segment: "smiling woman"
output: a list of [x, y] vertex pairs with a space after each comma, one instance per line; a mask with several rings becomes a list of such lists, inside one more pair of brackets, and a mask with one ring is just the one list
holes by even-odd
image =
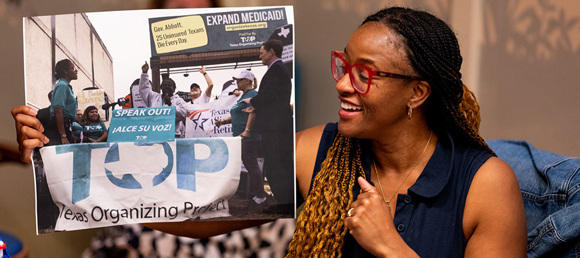
[[81, 123], [83, 126], [83, 134], [85, 138], [82, 142], [106, 142], [108, 135], [108, 131], [105, 125], [101, 120], [98, 110], [95, 106], [90, 106], [85, 109]]
[[[336, 87], [341, 103], [338, 122], [305, 130], [296, 135], [296, 177], [300, 194], [306, 200], [287, 257], [303, 257], [315, 255], [354, 257], [388, 256], [415, 257], [457, 257], [472, 256], [497, 257], [526, 257], [526, 228], [524, 210], [518, 183], [513, 172], [505, 162], [497, 158], [478, 134], [479, 110], [474, 96], [462, 82], [460, 70], [462, 62], [457, 39], [448, 24], [428, 13], [405, 8], [394, 7], [382, 10], [368, 17], [347, 42], [344, 53], [334, 52], [332, 69], [337, 82]], [[225, 233], [265, 222], [264, 221], [192, 221], [172, 223], [154, 223], [147, 226], [174, 234], [198, 238]], [[18, 139], [24, 151], [40, 145], [41, 136], [35, 133], [40, 129], [21, 107], [13, 110], [19, 131], [23, 136]], [[264, 63], [268, 63], [274, 53], [261, 48], [260, 55]]]
[[[422, 257], [461, 257], [471, 255], [525, 257], [526, 237], [525, 221], [521, 196], [513, 171], [502, 161], [497, 158], [478, 134], [479, 114], [476, 100], [461, 80], [460, 68], [462, 61], [456, 37], [447, 24], [426, 12], [396, 7], [382, 10], [368, 17], [349, 39], [344, 52], [331, 52], [331, 66], [341, 104], [338, 124], [330, 124], [306, 130], [297, 134], [297, 177], [299, 190], [306, 199], [305, 207], [298, 219], [296, 232], [290, 247], [289, 257], [306, 256], [312, 253], [323, 253], [348, 257], [385, 256]], [[497, 205], [492, 210], [481, 205], [490, 201]], [[378, 189], [368, 182], [380, 185]]]

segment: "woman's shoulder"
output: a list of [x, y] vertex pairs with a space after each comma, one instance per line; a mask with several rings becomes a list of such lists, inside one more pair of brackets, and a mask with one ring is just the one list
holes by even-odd
[[337, 133], [337, 123], [330, 123], [325, 125], [320, 125], [306, 129], [296, 133], [296, 148], [317, 152], [319, 145], [320, 140], [322, 139], [323, 135], [329, 135], [333, 138]]
[[476, 173], [474, 177], [467, 196], [463, 220], [464, 228], [464, 233], [469, 241], [478, 244], [467, 244], [471, 247], [466, 250], [466, 254], [471, 253], [476, 253], [486, 248], [497, 250], [508, 250], [515, 253], [521, 254], [525, 254], [526, 232], [524, 207], [518, 182], [514, 172], [507, 163], [496, 157], [490, 157], [483, 164]]
[[300, 157], [305, 160], [310, 159], [314, 160], [315, 158], [318, 147], [318, 144], [313, 144], [319, 142], [322, 136], [323, 132], [325, 128], [325, 125], [319, 125], [296, 133], [296, 148], [297, 162]]
[[54, 87], [55, 87], [55, 89], [58, 87], [68, 86], [68, 82], [67, 84], [66, 80], [62, 79], [58, 79], [60, 80], [57, 80]]
[[473, 184], [480, 184], [498, 188], [511, 186], [520, 189], [515, 174], [509, 165], [504, 161], [497, 157], [493, 156], [485, 161], [479, 169], [475, 175]]
[[244, 97], [246, 98], [253, 97], [257, 95], [258, 93], [255, 89], [252, 89], [248, 90], [247, 94], [244, 95], [248, 95]]
[[298, 143], [298, 138], [300, 138], [305, 139], [314, 137], [315, 139], [316, 137], [320, 138], [320, 137], [326, 126], [327, 125], [319, 125], [297, 132], [296, 136], [297, 138], [297, 145]]

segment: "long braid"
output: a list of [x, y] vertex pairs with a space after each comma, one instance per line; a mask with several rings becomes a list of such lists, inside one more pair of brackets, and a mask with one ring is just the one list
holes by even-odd
[[371, 22], [381, 22], [395, 31], [400, 35], [409, 60], [414, 68], [431, 86], [432, 94], [426, 101], [427, 120], [431, 128], [440, 133], [444, 130], [448, 130], [460, 142], [469, 146], [486, 150], [493, 153], [478, 133], [480, 121], [479, 107], [473, 93], [462, 83], [460, 70], [462, 62], [459, 46], [456, 36], [446, 23], [434, 16], [428, 13], [400, 7], [384, 9], [369, 17], [362, 23]]
[[315, 178], [310, 192], [304, 207], [297, 220], [297, 227], [292, 242], [290, 243], [288, 257], [328, 256], [333, 257], [339, 256], [347, 229], [344, 225], [344, 220], [349, 206], [353, 201], [352, 189], [358, 176], [365, 176], [361, 162], [361, 149], [359, 140], [345, 137], [339, 134], [334, 141], [321, 165], [320, 171]]

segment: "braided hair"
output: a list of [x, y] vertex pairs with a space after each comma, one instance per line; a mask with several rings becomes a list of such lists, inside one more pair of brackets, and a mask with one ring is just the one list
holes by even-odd
[[[382, 10], [368, 17], [362, 24], [369, 22], [380, 22], [398, 34], [403, 48], [414, 69], [430, 84], [432, 93], [425, 103], [425, 107], [428, 125], [438, 134], [449, 131], [458, 143], [493, 153], [478, 133], [480, 120], [479, 107], [473, 93], [462, 83], [460, 69], [462, 61], [457, 40], [454, 33], [445, 22], [428, 13], [400, 7], [394, 7]], [[344, 238], [347, 228], [343, 225], [348, 208], [353, 201], [352, 190], [357, 176], [365, 177], [361, 163], [361, 140], [347, 138], [338, 134], [321, 165], [321, 169], [315, 178], [303, 210], [298, 217], [296, 230], [289, 248], [288, 257], [321, 256], [340, 256]]]
[[412, 66], [431, 86], [432, 95], [426, 100], [425, 107], [428, 125], [437, 133], [441, 133], [445, 130], [449, 131], [460, 144], [479, 149], [483, 149], [493, 153], [478, 133], [480, 121], [479, 106], [473, 93], [462, 83], [460, 70], [462, 62], [458, 41], [454, 33], [446, 23], [438, 18], [426, 12], [400, 7], [395, 7], [382, 10], [368, 17], [362, 24], [369, 22], [379, 22], [387, 26], [401, 36], [406, 44], [402, 44]]
[[314, 180], [312, 187], [304, 207], [297, 220], [297, 226], [287, 257], [307, 257], [311, 255], [326, 255], [330, 257], [335, 257], [339, 256], [346, 230], [344, 223], [346, 216], [346, 211], [352, 202], [354, 193], [351, 191], [358, 176], [365, 177], [361, 162], [361, 156], [360, 139], [348, 138], [338, 134], [321, 165], [321, 169]]

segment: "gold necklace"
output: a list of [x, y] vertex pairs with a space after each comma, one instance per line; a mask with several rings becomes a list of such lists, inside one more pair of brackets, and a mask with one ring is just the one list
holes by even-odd
[[379, 187], [384, 201], [389, 209], [390, 213], [392, 210], [390, 204], [395, 195], [396, 196], [401, 187], [406, 181], [410, 175], [417, 165], [419, 161], [426, 151], [427, 148], [430, 142], [432, 136], [432, 132], [431, 130], [428, 141], [424, 149], [421, 154], [417, 159], [414, 164], [412, 168], [408, 173], [395, 192], [388, 201], [386, 199], [384, 195], [384, 192], [381, 183], [378, 171], [375, 164], [374, 158], [372, 164], [376, 174], [378, 183], [379, 183]]

